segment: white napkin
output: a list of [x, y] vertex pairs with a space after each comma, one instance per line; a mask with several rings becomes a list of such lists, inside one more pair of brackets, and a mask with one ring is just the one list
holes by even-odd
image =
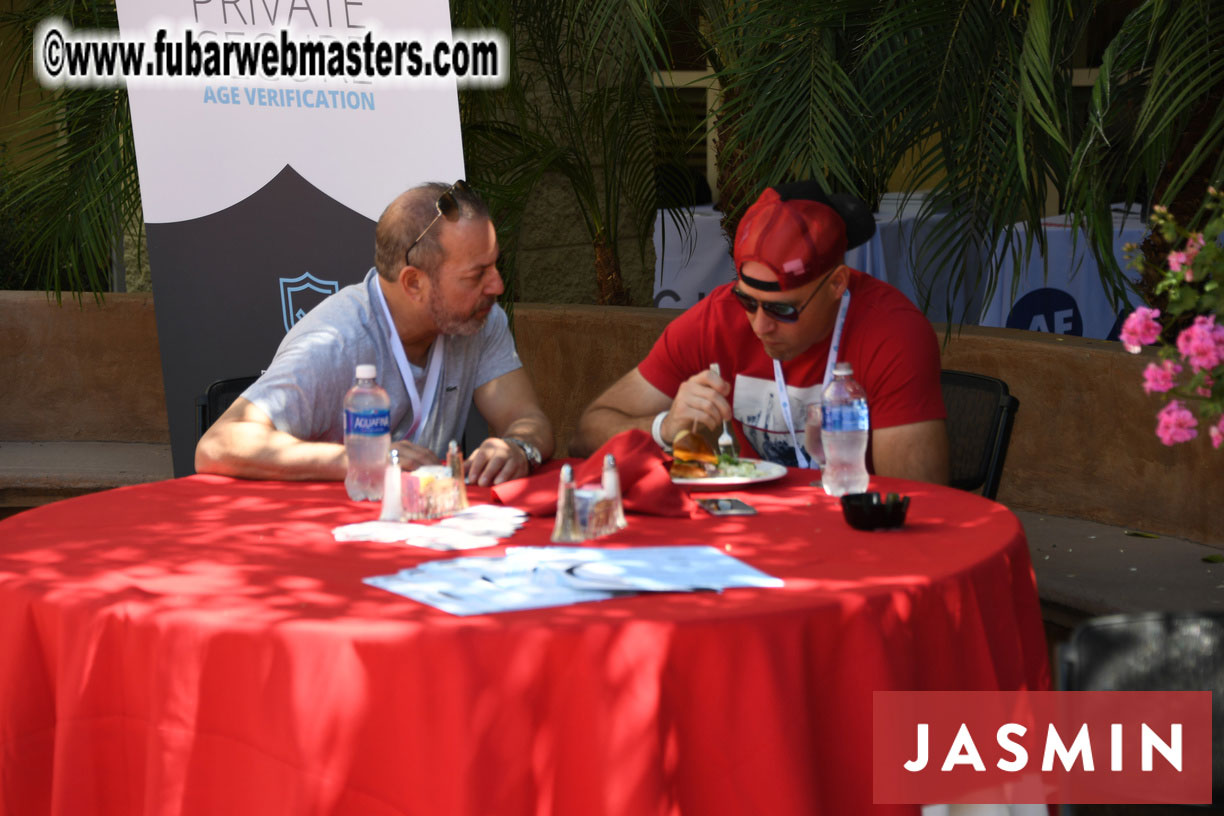
[[388, 543], [401, 542], [408, 545], [443, 551], [465, 550], [496, 546], [499, 540], [512, 536], [522, 525], [526, 517], [524, 512], [512, 507], [485, 505], [474, 505], [436, 524], [376, 520], [340, 526], [332, 530], [335, 541], [374, 541]]

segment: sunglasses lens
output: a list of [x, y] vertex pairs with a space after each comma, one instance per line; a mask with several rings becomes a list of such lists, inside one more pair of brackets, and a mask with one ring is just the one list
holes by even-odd
[[734, 288], [732, 292], [742, 307], [749, 313], [755, 313], [759, 306], [772, 318], [781, 322], [796, 322], [799, 311], [794, 305], [787, 303], [772, 303], [759, 301]]
[[759, 302], [733, 287], [732, 292], [742, 307], [749, 312], [755, 312]]
[[767, 313], [776, 320], [783, 322], [793, 322], [797, 319], [798, 311], [793, 305], [785, 303], [763, 303], [762, 306]]
[[454, 196], [454, 190], [463, 195], [471, 196], [471, 190], [464, 180], [459, 179], [438, 198], [436, 205], [437, 213], [451, 221], [457, 220], [460, 205]]
[[458, 204], [453, 195], [449, 191], [442, 194], [437, 201], [437, 207], [438, 213], [449, 220], [454, 220], [458, 213]]

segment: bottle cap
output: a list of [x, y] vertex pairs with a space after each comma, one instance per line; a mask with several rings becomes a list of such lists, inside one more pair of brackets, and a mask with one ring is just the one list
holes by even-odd
[[847, 376], [853, 373], [852, 365], [848, 362], [839, 362], [835, 364], [833, 372], [835, 376]]
[[377, 369], [375, 365], [371, 364], [361, 364], [356, 366], [355, 375], [356, 379], [376, 379], [377, 373]]

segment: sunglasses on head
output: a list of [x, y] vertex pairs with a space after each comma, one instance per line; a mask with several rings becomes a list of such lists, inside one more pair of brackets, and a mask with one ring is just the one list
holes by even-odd
[[454, 194], [457, 190], [461, 195], [471, 195], [471, 190], [464, 179], [459, 179], [447, 188], [438, 198], [435, 203], [436, 215], [405, 251], [405, 262], [410, 265], [409, 254], [424, 237], [438, 220], [443, 217], [452, 222], [458, 219], [460, 207]]
[[797, 321], [801, 312], [810, 302], [832, 276], [831, 271], [821, 281], [802, 304], [796, 307], [793, 303], [760, 301], [740, 290], [737, 286], [733, 286], [732, 293], [747, 312], [754, 315], [759, 307], [768, 315], [779, 322], [792, 323]]

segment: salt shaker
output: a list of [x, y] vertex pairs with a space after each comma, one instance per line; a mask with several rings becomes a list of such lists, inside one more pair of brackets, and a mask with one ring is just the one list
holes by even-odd
[[399, 461], [399, 451], [393, 447], [389, 452], [387, 464], [385, 468], [380, 521], [403, 521], [402, 484], [402, 473]]
[[469, 507], [466, 492], [466, 485], [463, 470], [463, 460], [456, 441], [452, 439], [448, 445], [446, 464], [452, 478], [456, 484], [456, 510], [463, 509]]
[[602, 488], [607, 497], [613, 502], [613, 521], [617, 530], [626, 528], [627, 524], [623, 509], [622, 497], [618, 471], [616, 467], [614, 456], [609, 452], [605, 457], [601, 481]]
[[575, 543], [585, 540], [584, 532], [578, 522], [573, 480], [572, 465], [567, 464], [562, 467], [558, 491], [557, 511], [551, 541], [555, 543]]

